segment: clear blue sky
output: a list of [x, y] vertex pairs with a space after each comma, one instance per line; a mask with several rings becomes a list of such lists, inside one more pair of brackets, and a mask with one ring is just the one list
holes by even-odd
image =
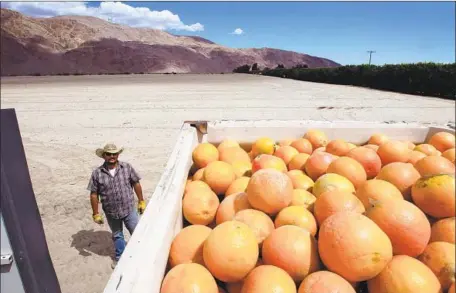
[[[198, 35], [220, 44], [236, 48], [259, 47], [269, 47], [295, 51], [331, 59], [342, 64], [359, 64], [368, 62], [368, 49], [377, 51], [372, 57], [373, 64], [420, 62], [455, 62], [455, 2], [449, 2], [123, 2], [134, 7], [146, 7], [155, 11], [168, 10], [179, 16], [182, 23], [188, 25], [201, 22], [205, 30], [193, 32], [169, 30], [173, 34]], [[240, 28], [245, 32], [240, 35], [230, 34], [235, 28]], [[89, 6], [99, 6], [99, 2], [88, 2]]]
[[[185, 24], [199, 22], [205, 26], [204, 31], [195, 33], [218, 43], [236, 48], [255, 47], [269, 47], [290, 50], [328, 58], [343, 64], [360, 64], [368, 61], [367, 50], [376, 50], [372, 58], [373, 64], [417, 62], [425, 61], [442, 62], [455, 62], [455, 3], [449, 2], [290, 2], [178, 2], [127, 2], [132, 6], [146, 6], [154, 10], [167, 9], [178, 15]], [[228, 33], [239, 27], [244, 31], [245, 35], [232, 35]], [[187, 32], [181, 34], [196, 34]]]

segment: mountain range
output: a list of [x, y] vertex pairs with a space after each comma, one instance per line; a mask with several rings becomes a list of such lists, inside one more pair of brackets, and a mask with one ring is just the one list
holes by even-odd
[[238, 66], [257, 63], [260, 68], [268, 67], [273, 68], [280, 64], [289, 67], [306, 64], [309, 68], [324, 67], [336, 67], [341, 65], [328, 59], [295, 52], [269, 48], [254, 48], [240, 49], [223, 46], [197, 36], [178, 36], [161, 30], [145, 28], [135, 28], [106, 21], [99, 18], [86, 16], [59, 16], [47, 18], [38, 18], [26, 16], [18, 12], [1, 8], [1, 76], [26, 75], [105, 74], [138, 73], [219, 73], [230, 72]]

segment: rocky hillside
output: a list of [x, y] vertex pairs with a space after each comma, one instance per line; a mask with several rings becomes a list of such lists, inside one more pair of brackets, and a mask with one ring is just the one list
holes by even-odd
[[34, 75], [132, 73], [162, 73], [166, 72], [189, 73], [213, 73], [230, 72], [240, 65], [257, 63], [260, 67], [275, 67], [279, 64], [289, 67], [299, 64], [307, 64], [310, 68], [340, 66], [335, 62], [327, 59], [289, 51], [268, 48], [254, 49], [235, 49], [221, 46], [203, 38], [195, 36], [178, 36], [156, 29], [135, 28], [111, 23], [98, 18], [82, 16], [63, 16], [48, 18], [31, 18], [9, 9], [1, 9], [1, 75]]

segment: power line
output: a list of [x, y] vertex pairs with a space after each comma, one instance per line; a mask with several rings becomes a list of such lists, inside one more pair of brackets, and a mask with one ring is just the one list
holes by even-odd
[[369, 53], [369, 66], [371, 63], [371, 59], [372, 53], [376, 53], [376, 51], [375, 51], [370, 50], [366, 52]]

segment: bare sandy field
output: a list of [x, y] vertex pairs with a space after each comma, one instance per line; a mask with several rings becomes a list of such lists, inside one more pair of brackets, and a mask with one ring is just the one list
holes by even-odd
[[100, 227], [92, 222], [88, 192], [86, 188], [92, 169], [103, 162], [93, 153], [96, 148], [110, 142], [125, 146], [125, 152], [120, 158], [133, 164], [143, 177], [142, 183], [146, 199], [152, 194], [174, 144], [179, 127], [184, 120], [240, 119], [301, 119], [324, 120], [404, 121], [439, 124], [455, 123], [455, 101], [415, 96], [350, 87], [303, 82], [269, 77], [230, 74], [226, 75], [178, 75], [102, 76], [3, 78], [1, 82], [1, 108], [15, 108], [17, 113], [33, 184], [43, 221], [50, 252], [63, 292], [68, 293], [101, 293], [111, 273], [110, 258], [113, 248], [107, 223]]

